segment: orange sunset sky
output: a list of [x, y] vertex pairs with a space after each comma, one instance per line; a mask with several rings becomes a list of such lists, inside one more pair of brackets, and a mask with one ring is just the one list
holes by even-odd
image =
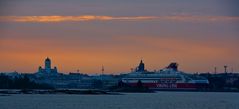
[[200, 72], [214, 72], [214, 67], [218, 67], [218, 72], [224, 72], [223, 65], [229, 65], [229, 71], [239, 72], [239, 25], [239, 10], [236, 4], [238, 1], [218, 0], [156, 0], [137, 0], [133, 1], [105, 0], [101, 1], [93, 0], [86, 1], [68, 0], [44, 0], [40, 1], [36, 0], [25, 0], [21, 1], [17, 0], [6, 1], [0, 0], [0, 72], [10, 72], [14, 71], [30, 73], [36, 72], [39, 66], [43, 66], [45, 57], [50, 57], [52, 61], [52, 65], [58, 67], [59, 72], [67, 73], [74, 72], [78, 69], [83, 73], [97, 73], [101, 72], [101, 67], [103, 64], [106, 73], [115, 73], [130, 72], [130, 68], [135, 68], [141, 59], [143, 59], [148, 70], [158, 70], [165, 67], [171, 62], [175, 62], [179, 63], [180, 70], [191, 73]]

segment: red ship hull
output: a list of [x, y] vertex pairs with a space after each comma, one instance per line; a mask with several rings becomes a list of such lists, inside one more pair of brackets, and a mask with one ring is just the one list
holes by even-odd
[[[144, 87], [148, 87], [149, 89], [160, 90], [193, 90], [204, 89], [208, 87], [208, 84], [202, 83], [163, 83], [165, 84], [159, 83], [143, 83], [142, 84]], [[137, 83], [128, 83], [128, 85], [135, 87], [137, 87]]]

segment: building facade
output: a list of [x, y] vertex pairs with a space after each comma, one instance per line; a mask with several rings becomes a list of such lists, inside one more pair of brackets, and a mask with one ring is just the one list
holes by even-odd
[[42, 68], [40, 65], [37, 73], [40, 74], [57, 74], [58, 73], [57, 68], [58, 67], [51, 68], [51, 60], [47, 57], [45, 60], [45, 68]]

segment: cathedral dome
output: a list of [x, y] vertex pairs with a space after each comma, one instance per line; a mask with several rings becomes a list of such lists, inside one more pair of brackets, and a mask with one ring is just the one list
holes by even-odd
[[44, 60], [47, 61], [51, 61], [48, 57]]

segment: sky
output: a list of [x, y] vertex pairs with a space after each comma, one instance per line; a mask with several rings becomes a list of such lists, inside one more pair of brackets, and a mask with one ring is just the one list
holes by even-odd
[[33, 73], [37, 71], [38, 67], [44, 65], [44, 58], [49, 57], [52, 61], [52, 66], [57, 66], [59, 71], [64, 73], [75, 72], [79, 69], [83, 73], [100, 73], [103, 65], [106, 73], [115, 73], [130, 72], [130, 69], [137, 66], [142, 58], [146, 65], [146, 69], [151, 71], [162, 69], [172, 62], [178, 62], [180, 70], [191, 73], [198, 72], [213, 72], [216, 66], [219, 72], [223, 72], [223, 65], [229, 65], [229, 71], [239, 72], [239, 24], [239, 17], [238, 0], [0, 0], [0, 72], [9, 72], [16, 71], [20, 72]]

